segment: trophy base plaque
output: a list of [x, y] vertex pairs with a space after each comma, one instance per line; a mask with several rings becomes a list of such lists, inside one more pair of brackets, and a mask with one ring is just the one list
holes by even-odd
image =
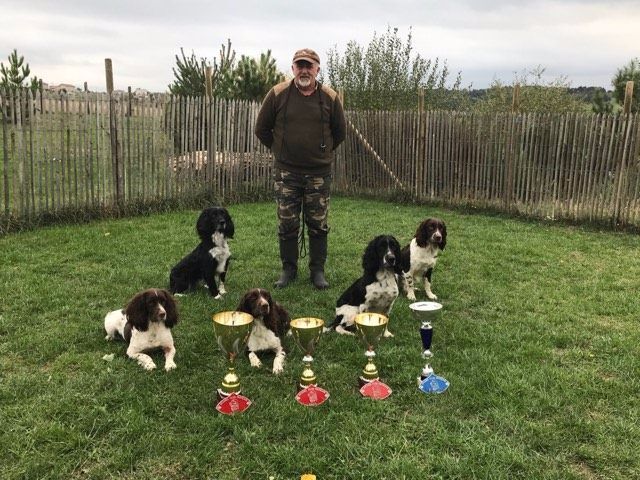
[[312, 384], [307, 386], [298, 385], [299, 391], [295, 398], [298, 403], [304, 406], [313, 407], [321, 405], [328, 399], [330, 395], [329, 392], [317, 386]]
[[424, 378], [418, 376], [418, 389], [424, 393], [441, 393], [445, 392], [448, 388], [450, 384], [446, 379], [432, 373]]
[[365, 397], [377, 400], [381, 400], [385, 399], [391, 395], [392, 391], [390, 387], [377, 379], [372, 381], [368, 381], [360, 376], [359, 380], [364, 383], [360, 389], [360, 393]]
[[225, 394], [218, 389], [218, 396], [222, 395], [224, 398], [216, 404], [216, 410], [222, 414], [229, 415], [233, 415], [241, 413], [248, 409], [252, 403], [248, 398], [237, 393]]

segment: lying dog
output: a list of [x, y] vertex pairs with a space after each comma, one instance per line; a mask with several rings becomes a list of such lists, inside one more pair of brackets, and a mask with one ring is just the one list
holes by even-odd
[[231, 254], [226, 240], [234, 237], [234, 224], [227, 210], [222, 207], [212, 207], [202, 211], [197, 221], [196, 229], [201, 241], [199, 245], [176, 265], [172, 269], [170, 273], [170, 293], [182, 293], [194, 288], [200, 280], [204, 280], [212, 297], [219, 299], [226, 293], [224, 284]]
[[[334, 322], [325, 331], [335, 328], [337, 333], [353, 335], [355, 330], [354, 319], [357, 314], [365, 312], [374, 312], [388, 316], [399, 293], [397, 278], [402, 275], [400, 260], [400, 246], [395, 237], [388, 235], [380, 235], [371, 240], [366, 249], [362, 259], [363, 275], [352, 284], [340, 297], [336, 303], [336, 316]], [[389, 331], [385, 330], [384, 337], [393, 336]]]
[[424, 287], [427, 298], [435, 301], [437, 297], [431, 290], [431, 278], [433, 269], [436, 264], [438, 254], [445, 249], [447, 238], [446, 224], [442, 220], [435, 218], [427, 218], [418, 227], [415, 236], [407, 246], [402, 249], [401, 257], [404, 274], [402, 283], [408, 299], [412, 301], [416, 300], [414, 285], [424, 278]]
[[134, 359], [146, 370], [151, 370], [157, 368], [151, 357], [143, 352], [159, 348], [163, 349], [165, 357], [165, 370], [168, 371], [176, 368], [174, 357], [176, 352], [171, 332], [171, 328], [177, 324], [178, 320], [177, 308], [174, 299], [168, 291], [157, 289], [148, 289], [137, 294], [130, 300], [125, 308], [109, 312], [105, 317], [104, 322], [107, 340], [122, 338], [128, 343], [127, 354], [130, 358]]
[[249, 355], [250, 364], [258, 369], [262, 364], [256, 353], [263, 351], [273, 351], [275, 355], [272, 371], [275, 375], [283, 372], [286, 354], [282, 345], [283, 336], [290, 330], [290, 318], [288, 312], [280, 305], [272, 299], [271, 295], [267, 290], [256, 288], [246, 292], [236, 310], [251, 314], [254, 318], [252, 329], [247, 344]]

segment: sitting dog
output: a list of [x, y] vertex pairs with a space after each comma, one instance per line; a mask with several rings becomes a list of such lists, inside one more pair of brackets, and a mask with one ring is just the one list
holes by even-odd
[[[335, 328], [337, 333], [353, 335], [355, 329], [354, 318], [357, 314], [365, 312], [374, 312], [388, 316], [399, 293], [398, 283], [398, 276], [402, 275], [400, 260], [400, 246], [395, 237], [388, 235], [380, 235], [371, 240], [366, 248], [362, 259], [363, 275], [352, 284], [340, 297], [336, 303], [336, 316], [334, 322], [325, 331]], [[384, 337], [393, 336], [389, 331], [385, 330]]]
[[272, 371], [275, 375], [283, 372], [286, 354], [282, 345], [282, 339], [290, 328], [290, 318], [288, 312], [280, 305], [274, 301], [267, 290], [256, 288], [246, 292], [236, 310], [251, 314], [254, 318], [252, 329], [247, 343], [250, 365], [257, 368], [261, 366], [261, 362], [256, 353], [267, 350], [275, 352]]
[[220, 299], [226, 292], [224, 284], [231, 254], [226, 240], [234, 237], [234, 224], [227, 210], [222, 207], [212, 207], [202, 211], [197, 221], [196, 229], [201, 241], [197, 247], [172, 268], [170, 275], [170, 290], [173, 294], [182, 293], [195, 287], [201, 279], [205, 281], [211, 295], [216, 299]]
[[175, 369], [174, 357], [176, 352], [171, 332], [171, 328], [177, 324], [178, 318], [176, 304], [169, 291], [158, 289], [149, 289], [136, 294], [129, 302], [125, 309], [121, 309], [109, 312], [105, 317], [104, 322], [107, 340], [122, 338], [128, 343], [127, 354], [130, 358], [134, 359], [146, 370], [154, 370], [156, 366], [151, 357], [143, 352], [159, 348], [163, 349], [165, 357], [165, 370], [169, 371]]
[[413, 282], [418, 283], [423, 277], [425, 293], [428, 299], [436, 301], [437, 297], [431, 290], [431, 278], [433, 269], [436, 264], [438, 254], [446, 247], [447, 233], [445, 224], [442, 220], [435, 218], [427, 218], [418, 227], [415, 236], [407, 246], [402, 249], [401, 260], [404, 273], [402, 283], [408, 299], [412, 301], [416, 300]]

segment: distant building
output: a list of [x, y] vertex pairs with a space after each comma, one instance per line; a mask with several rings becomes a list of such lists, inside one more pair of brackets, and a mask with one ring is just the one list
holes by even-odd
[[139, 98], [145, 98], [149, 96], [150, 94], [150, 92], [148, 90], [140, 88], [136, 88], [133, 92], [134, 97]]
[[66, 84], [62, 83], [63, 84], [55, 85], [49, 85], [47, 89], [50, 91], [57, 93], [70, 93], [75, 92], [78, 90], [76, 86], [70, 84]]

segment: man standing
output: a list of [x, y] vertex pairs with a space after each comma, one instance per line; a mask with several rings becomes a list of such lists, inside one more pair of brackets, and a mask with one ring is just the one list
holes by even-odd
[[329, 229], [327, 221], [331, 179], [331, 168], [334, 157], [334, 151], [346, 136], [346, 126], [342, 104], [334, 90], [317, 82], [316, 78], [320, 69], [320, 59], [316, 52], [310, 49], [301, 49], [294, 53], [292, 68], [294, 79], [277, 84], [266, 95], [257, 118], [255, 134], [263, 144], [272, 150], [276, 161], [274, 165], [280, 254], [283, 272], [273, 286], [280, 288], [286, 287], [297, 275], [299, 229], [301, 211], [309, 234], [309, 264], [311, 281], [316, 288], [323, 289], [330, 287], [324, 276], [324, 268], [327, 256], [327, 236]]

